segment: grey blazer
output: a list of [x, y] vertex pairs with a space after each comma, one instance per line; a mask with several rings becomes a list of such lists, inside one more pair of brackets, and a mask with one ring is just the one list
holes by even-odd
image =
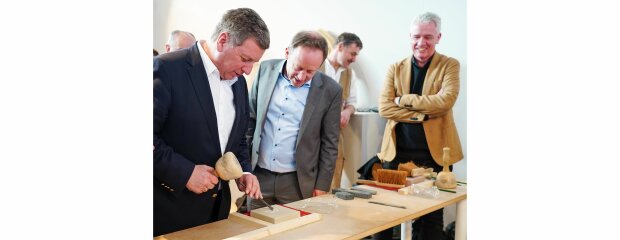
[[[338, 83], [324, 74], [317, 71], [313, 78], [302, 117], [299, 134], [297, 138], [295, 156], [297, 167], [297, 175], [303, 199], [311, 197], [313, 189], [329, 191], [338, 151], [338, 142], [341, 104], [342, 100], [342, 89]], [[261, 63], [252, 87], [250, 97], [250, 121], [247, 136], [250, 144], [252, 169], [256, 167], [260, 142], [260, 136], [263, 129], [270, 101], [278, 77], [285, 62], [285, 59], [272, 59]]]

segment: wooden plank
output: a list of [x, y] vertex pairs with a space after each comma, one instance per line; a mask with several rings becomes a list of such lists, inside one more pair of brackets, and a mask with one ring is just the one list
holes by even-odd
[[233, 217], [231, 218], [187, 229], [156, 237], [157, 240], [193, 240], [216, 239], [223, 239], [235, 236], [240, 232], [250, 232], [265, 227], [265, 225], [239, 218]]
[[269, 223], [240, 213], [231, 213], [227, 219], [204, 225], [156, 237], [155, 240], [193, 240], [216, 239], [239, 240], [249, 240], [265, 238], [271, 235], [286, 231], [311, 223], [322, 220], [321, 214], [314, 213], [276, 224]]
[[255, 209], [252, 210], [250, 216], [259, 219], [275, 224], [291, 220], [292, 219], [300, 217], [300, 212], [296, 210], [278, 205], [273, 205], [273, 211], [266, 207]]
[[316, 222], [321, 220], [321, 214], [313, 213], [308, 215], [290, 220], [280, 223], [274, 224], [249, 232], [233, 236], [224, 240], [251, 240], [264, 238], [278, 233], [294, 229], [301, 226], [311, 223]]
[[[400, 225], [400, 223], [416, 218], [457, 202], [466, 198], [466, 193], [452, 193], [440, 192], [439, 199], [428, 199], [410, 195], [408, 196], [400, 195], [395, 191], [391, 191], [376, 187], [362, 185], [357, 187], [371, 189], [377, 191], [377, 195], [373, 195], [372, 200], [406, 206], [407, 209], [396, 208], [368, 203], [369, 199], [361, 199], [347, 200], [336, 199], [336, 202], [339, 206], [332, 212], [328, 214], [323, 214], [322, 220], [318, 223], [298, 227], [291, 231], [287, 231], [274, 235], [263, 238], [265, 240], [279, 239], [284, 240], [304, 238], [313, 239], [360, 239], [391, 227]], [[296, 208], [300, 208], [304, 204], [304, 200], [285, 205]], [[313, 200], [326, 200], [334, 197], [331, 195], [321, 195]]]
[[[315, 197], [310, 200], [317, 202], [335, 202], [338, 206], [328, 213], [316, 215], [321, 219], [308, 219], [312, 214], [297, 219], [307, 221], [308, 223], [285, 222], [285, 225], [271, 224], [258, 220], [248, 221], [249, 216], [243, 216], [233, 213], [228, 219], [165, 235], [158, 239], [199, 239], [203, 240], [214, 239], [253, 239], [260, 238], [265, 240], [276, 239], [290, 240], [303, 238], [308, 239], [360, 239], [372, 234], [426, 214], [466, 199], [467, 195], [466, 191], [454, 193], [440, 192], [438, 199], [431, 199], [408, 195], [401, 195], [396, 192], [376, 187], [362, 185], [356, 187], [374, 190], [378, 193], [372, 196], [372, 200], [406, 206], [406, 209], [370, 204], [367, 199], [341, 200], [330, 194]], [[308, 199], [284, 205], [302, 210]]]
[[273, 224], [247, 215], [235, 212], [236, 213], [232, 213], [229, 215], [229, 219], [237, 219], [237, 221], [248, 221], [264, 226], [268, 226]]

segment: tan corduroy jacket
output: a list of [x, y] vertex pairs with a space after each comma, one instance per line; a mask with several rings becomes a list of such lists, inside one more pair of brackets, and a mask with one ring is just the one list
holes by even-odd
[[[347, 102], [346, 101], [349, 97], [350, 93], [351, 81], [352, 72], [350, 68], [347, 68], [341, 73], [340, 78], [341, 79], [335, 80], [339, 82], [340, 86], [343, 88], [343, 92], [342, 96], [343, 102]], [[326, 73], [325, 66], [326, 64], [330, 64], [328, 60], [326, 59], [322, 65], [320, 66], [319, 71]]]
[[[381, 150], [377, 155], [382, 161], [392, 161], [396, 155], [396, 142], [395, 127], [398, 122], [413, 123], [422, 122], [431, 155], [438, 164], [443, 166], [443, 147], [450, 147], [449, 165], [453, 164], [461, 160], [463, 156], [461, 145], [453, 118], [452, 109], [458, 96], [460, 84], [459, 74], [460, 66], [457, 60], [440, 54], [436, 52], [433, 57], [423, 84], [422, 95], [410, 94], [411, 71], [412, 57], [404, 59], [390, 66], [385, 80], [383, 89], [379, 99], [379, 115], [387, 119]], [[396, 97], [401, 97], [398, 105], [393, 102]], [[427, 114], [429, 120], [423, 120]]]

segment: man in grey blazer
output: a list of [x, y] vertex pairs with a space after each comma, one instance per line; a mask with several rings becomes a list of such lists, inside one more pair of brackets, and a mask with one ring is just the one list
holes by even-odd
[[[340, 110], [342, 102], [342, 89], [337, 82], [318, 71], [327, 56], [327, 41], [317, 32], [303, 31], [296, 34], [285, 52], [286, 59], [278, 59], [268, 60], [261, 63], [250, 94], [250, 121], [247, 135], [250, 145], [253, 170], [259, 181], [264, 199], [271, 204], [286, 203], [324, 194], [329, 191], [338, 150], [338, 141], [340, 117]], [[252, 202], [253, 208], [261, 206], [259, 202]]]

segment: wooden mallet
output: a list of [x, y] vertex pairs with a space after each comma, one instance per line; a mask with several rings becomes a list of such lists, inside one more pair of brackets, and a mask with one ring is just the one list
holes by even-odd
[[[237, 179], [241, 177], [243, 173], [243, 171], [238, 160], [235, 155], [231, 152], [226, 152], [216, 163], [215, 167], [216, 175], [220, 178], [224, 180], [230, 180]], [[259, 198], [260, 201], [267, 206], [270, 210], [274, 210], [272, 206], [262, 199]], [[244, 187], [243, 183], [239, 182], [240, 185]]]

